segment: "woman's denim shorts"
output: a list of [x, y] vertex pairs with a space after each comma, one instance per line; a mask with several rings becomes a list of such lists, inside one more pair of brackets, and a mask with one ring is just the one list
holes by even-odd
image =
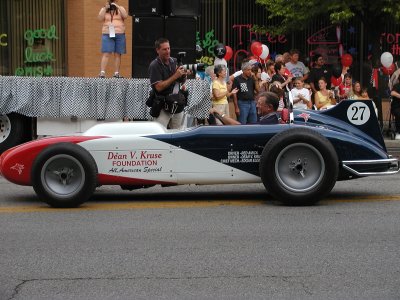
[[114, 38], [110, 38], [108, 34], [102, 34], [102, 47], [101, 49], [102, 53], [112, 53], [125, 54], [126, 52], [126, 40], [125, 33], [117, 33]]

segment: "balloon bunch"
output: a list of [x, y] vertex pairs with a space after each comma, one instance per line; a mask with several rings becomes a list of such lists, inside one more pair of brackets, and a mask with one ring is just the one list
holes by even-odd
[[225, 46], [224, 44], [220, 43], [216, 45], [214, 49], [214, 56], [216, 57], [214, 61], [214, 65], [223, 64], [223, 65], [227, 65], [227, 61], [229, 61], [233, 56], [233, 51], [231, 47], [229, 46]]
[[256, 42], [252, 42], [250, 49], [253, 56], [262, 60], [266, 60], [268, 58], [269, 54], [269, 48], [265, 45], [260, 43], [260, 42], [254, 41]]

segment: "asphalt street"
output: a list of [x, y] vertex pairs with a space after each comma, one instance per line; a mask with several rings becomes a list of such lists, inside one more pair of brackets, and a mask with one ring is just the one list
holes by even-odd
[[366, 178], [337, 184], [328, 199], [313, 207], [286, 207], [273, 202], [260, 184], [242, 185], [222, 185], [205, 187], [187, 186], [164, 188], [153, 188], [131, 192], [122, 191], [117, 187], [101, 187], [92, 200], [79, 209], [63, 210], [49, 209], [37, 199], [30, 187], [17, 187], [0, 178], [0, 240], [0, 299], [400, 299], [400, 193], [398, 176]]

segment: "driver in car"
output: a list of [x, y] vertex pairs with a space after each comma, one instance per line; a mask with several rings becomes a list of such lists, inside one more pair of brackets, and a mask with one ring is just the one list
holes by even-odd
[[[275, 93], [269, 92], [261, 92], [257, 97], [257, 102], [256, 106], [258, 115], [260, 116], [258, 122], [253, 124], [270, 125], [275, 124], [279, 124], [279, 119], [277, 111], [279, 104], [279, 97]], [[215, 108], [210, 108], [210, 114], [221, 121], [225, 125], [241, 125], [240, 122], [224, 114], [220, 114]]]

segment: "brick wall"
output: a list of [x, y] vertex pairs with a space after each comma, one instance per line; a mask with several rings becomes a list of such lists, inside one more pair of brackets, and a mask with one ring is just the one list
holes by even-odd
[[[97, 16], [101, 8], [106, 2], [106, 0], [83, 1], [73, 0], [67, 0], [67, 26], [66, 30], [67, 38], [67, 76], [90, 77], [97, 77], [100, 70], [100, 63], [102, 55], [101, 50], [101, 33], [102, 23], [97, 20]], [[130, 15], [125, 22], [126, 27], [127, 49], [127, 54], [122, 56], [121, 73], [124, 77], [131, 77], [132, 61], [132, 18]], [[113, 72], [113, 58], [111, 58], [108, 65], [107, 73], [109, 77]], [[128, 11], [128, 0], [119, 0], [118, 4], [122, 6]]]

